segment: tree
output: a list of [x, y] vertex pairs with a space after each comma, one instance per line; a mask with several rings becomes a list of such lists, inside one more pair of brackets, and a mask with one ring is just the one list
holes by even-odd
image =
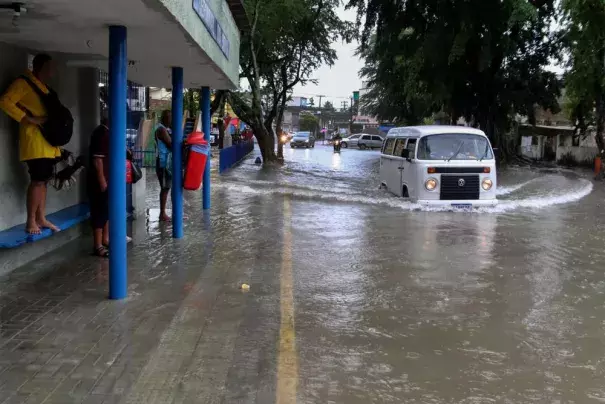
[[[244, 4], [252, 21], [251, 31], [242, 37], [240, 64], [242, 68], [241, 77], [247, 79], [250, 90], [229, 93], [229, 100], [237, 115], [252, 128], [258, 140], [264, 162], [275, 160], [274, 137], [273, 126], [279, 132], [282, 126], [283, 115], [288, 97], [295, 85], [308, 82], [313, 71], [323, 64], [333, 65], [336, 55], [331, 43], [341, 36], [348, 38], [350, 26], [338, 17], [335, 11], [341, 0], [245, 0]], [[277, 149], [281, 151], [281, 143]]]
[[313, 97], [312, 96], [309, 100], [309, 103], [308, 104], [310, 108], [314, 108], [315, 106], [315, 101]]
[[307, 131], [317, 133], [319, 126], [319, 119], [310, 113], [300, 114], [299, 125], [300, 131]]
[[601, 154], [605, 147], [604, 135], [605, 127], [605, 0], [563, 0], [562, 5], [565, 28], [565, 42], [569, 56], [569, 71], [566, 76], [566, 88], [571, 106], [571, 116], [581, 134], [585, 136], [589, 126], [594, 125], [595, 129], [595, 139]]
[[330, 101], [326, 101], [322, 107], [322, 109], [326, 111], [333, 112], [336, 110], [334, 106]]
[[369, 94], [363, 99], [364, 106], [382, 119], [417, 123], [437, 112], [445, 112], [453, 123], [461, 117], [474, 126], [478, 126], [486, 132], [494, 144], [502, 148], [503, 152], [514, 149], [505, 136], [515, 114], [525, 115], [533, 122], [535, 105], [557, 112], [561, 84], [556, 75], [545, 70], [552, 58], [558, 54], [559, 41], [556, 33], [550, 32], [550, 24], [555, 15], [555, 0], [427, 0], [420, 2], [396, 0], [386, 2], [378, 0], [349, 0], [348, 7], [357, 7], [359, 25], [365, 16], [359, 52], [365, 59], [365, 66], [361, 73], [369, 83]]

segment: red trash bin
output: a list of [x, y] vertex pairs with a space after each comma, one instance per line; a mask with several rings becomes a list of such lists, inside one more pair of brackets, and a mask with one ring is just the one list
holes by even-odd
[[198, 190], [201, 186], [207, 160], [210, 153], [210, 148], [208, 143], [204, 138], [204, 134], [201, 132], [195, 132], [190, 134], [186, 143], [188, 149], [187, 160], [184, 177], [183, 187], [187, 190]]

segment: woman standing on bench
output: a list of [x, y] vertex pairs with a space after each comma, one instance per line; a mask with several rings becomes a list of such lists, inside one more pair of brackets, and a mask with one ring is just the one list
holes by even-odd
[[13, 119], [20, 122], [19, 149], [20, 160], [28, 165], [30, 177], [30, 182], [27, 192], [27, 215], [26, 232], [33, 235], [41, 234], [41, 228], [48, 228], [55, 232], [60, 230], [57, 226], [47, 220], [45, 212], [47, 189], [47, 184], [53, 175], [55, 165], [61, 155], [61, 151], [59, 147], [52, 146], [43, 136], [40, 127], [47, 120], [46, 111], [40, 97], [26, 80], [27, 79], [43, 93], [48, 94], [50, 90], [47, 86], [54, 73], [54, 66], [51, 57], [45, 54], [38, 54], [33, 60], [33, 70], [25, 73], [24, 78], [17, 78], [0, 98], [0, 108]]

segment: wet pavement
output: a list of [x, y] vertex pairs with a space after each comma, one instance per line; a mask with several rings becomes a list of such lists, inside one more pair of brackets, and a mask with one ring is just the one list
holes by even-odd
[[[187, 193], [185, 239], [171, 240], [170, 227], [157, 222], [156, 188], [149, 191], [150, 217], [134, 223], [134, 244], [129, 252], [130, 298], [121, 302], [106, 301], [107, 263], [88, 256], [87, 239], [75, 242], [3, 279], [0, 300], [0, 403], [173, 403], [605, 403], [605, 304], [603, 184], [593, 184], [583, 172], [513, 168], [500, 173], [500, 206], [472, 213], [424, 210], [378, 189], [379, 152], [345, 149], [340, 156], [320, 144], [313, 150], [285, 149], [287, 164], [282, 168], [260, 168], [249, 159], [226, 175], [214, 175], [212, 209], [208, 215], [200, 215], [200, 193]], [[251, 284], [249, 292], [240, 290], [241, 283]]]

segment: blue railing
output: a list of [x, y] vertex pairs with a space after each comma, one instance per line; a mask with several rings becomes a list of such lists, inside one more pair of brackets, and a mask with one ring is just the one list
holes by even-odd
[[133, 156], [134, 161], [139, 167], [144, 168], [155, 168], [156, 164], [156, 150], [149, 150], [139, 149], [133, 148], [135, 149], [131, 149]]
[[223, 172], [234, 166], [254, 150], [254, 141], [248, 141], [239, 143], [227, 148], [220, 150], [219, 165], [219, 173]]

